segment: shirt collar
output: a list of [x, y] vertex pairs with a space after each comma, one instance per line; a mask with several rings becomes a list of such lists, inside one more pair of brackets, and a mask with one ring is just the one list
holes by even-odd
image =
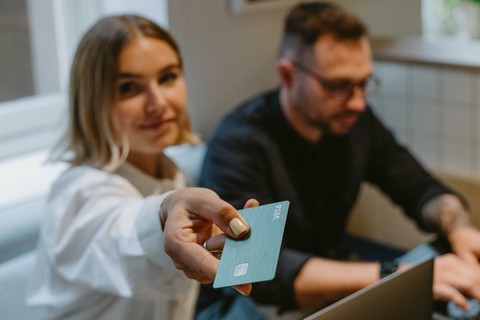
[[126, 162], [117, 169], [115, 173], [126, 179], [145, 197], [154, 194], [160, 194], [165, 192], [183, 187], [185, 187], [185, 176], [178, 168], [173, 161], [164, 155], [161, 155], [158, 160], [165, 173], [172, 178], [161, 178], [161, 179], [150, 176], [131, 164]]

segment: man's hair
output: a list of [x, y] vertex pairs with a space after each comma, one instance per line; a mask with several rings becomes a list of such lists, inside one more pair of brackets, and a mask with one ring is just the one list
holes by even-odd
[[[120, 52], [126, 45], [139, 38], [146, 37], [162, 40], [170, 46], [177, 55], [180, 68], [182, 68], [182, 61], [179, 48], [172, 36], [165, 30], [150, 20], [136, 15], [105, 16], [92, 26], [82, 38], [77, 48], [71, 67], [69, 89], [69, 128], [51, 155], [51, 160], [57, 160], [66, 161], [73, 165], [87, 164], [97, 168], [108, 170], [114, 170], [125, 161], [129, 151], [128, 140], [116, 121], [112, 116], [118, 92], [117, 85]], [[181, 121], [181, 133], [177, 143], [195, 142], [199, 139], [192, 133], [187, 113]]]
[[328, 34], [341, 41], [357, 40], [367, 35], [367, 28], [361, 20], [341, 7], [335, 4], [327, 2], [311, 2], [307, 3], [300, 3], [292, 8], [285, 20], [282, 43], [280, 49], [280, 56], [285, 57], [289, 51], [299, 55], [306, 49], [311, 48], [320, 37]]

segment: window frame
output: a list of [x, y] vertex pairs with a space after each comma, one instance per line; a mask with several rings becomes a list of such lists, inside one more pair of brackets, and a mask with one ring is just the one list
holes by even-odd
[[[85, 23], [79, 25], [78, 21], [90, 21], [97, 18], [101, 14], [99, 3], [95, 0], [82, 0], [81, 2], [69, 0], [27, 0], [27, 7], [29, 23], [34, 91], [34, 95], [6, 101], [0, 103], [0, 161], [6, 160], [42, 149], [49, 148], [55, 143], [60, 133], [59, 128], [62, 127], [67, 106], [66, 92], [68, 68], [73, 49]], [[77, 19], [72, 19], [72, 15], [76, 15]]]

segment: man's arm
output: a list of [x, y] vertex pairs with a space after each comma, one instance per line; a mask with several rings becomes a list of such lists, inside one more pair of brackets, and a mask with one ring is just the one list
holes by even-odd
[[425, 221], [435, 227], [441, 235], [448, 239], [453, 232], [458, 228], [473, 227], [471, 217], [462, 201], [457, 196], [450, 194], [442, 194], [432, 199], [425, 204], [422, 211], [422, 214]]
[[[324, 306], [359, 290], [371, 284], [379, 279], [380, 269], [380, 264], [373, 262], [344, 262], [312, 257], [304, 265], [294, 282], [294, 290], [295, 298], [300, 309], [314, 309]], [[468, 308], [467, 296], [480, 299], [480, 269], [453, 254], [447, 254], [435, 258], [435, 264], [433, 290], [434, 300], [452, 301], [463, 308]], [[400, 264], [398, 271], [408, 268], [409, 264]]]
[[452, 301], [462, 307], [467, 307], [466, 295], [480, 300], [480, 268], [478, 262], [480, 255], [480, 232], [473, 226], [471, 218], [462, 199], [453, 191], [429, 174], [407, 149], [398, 144], [393, 136], [372, 113], [371, 124], [371, 139], [373, 143], [373, 153], [371, 159], [369, 180], [377, 185], [397, 203], [401, 205], [406, 213], [416, 221], [422, 229], [430, 232], [435, 231], [441, 235], [449, 241], [454, 254], [443, 255], [435, 259], [433, 295], [436, 300]]
[[443, 194], [432, 199], [426, 203], [422, 211], [423, 216], [426, 222], [436, 227], [439, 234], [449, 241], [453, 252], [457, 254], [463, 259], [478, 266], [478, 261], [480, 257], [480, 232], [473, 224], [472, 219], [465, 206], [459, 197], [449, 194]]
[[380, 269], [380, 264], [376, 262], [344, 262], [316, 257], [311, 257], [304, 265], [294, 282], [294, 292], [297, 303], [300, 309], [308, 309], [321, 307], [342, 298], [371, 284], [379, 279]]
[[436, 227], [439, 234], [449, 241], [453, 254], [444, 255], [436, 258], [434, 277], [434, 286], [433, 290], [435, 298], [443, 300], [449, 300], [453, 301], [460, 306], [465, 308], [467, 304], [466, 296], [473, 297], [480, 300], [480, 267], [479, 263], [480, 253], [480, 232], [473, 224], [472, 219], [461, 199], [457, 196], [450, 194], [444, 194], [436, 197], [427, 202], [422, 210], [422, 214], [426, 222]]

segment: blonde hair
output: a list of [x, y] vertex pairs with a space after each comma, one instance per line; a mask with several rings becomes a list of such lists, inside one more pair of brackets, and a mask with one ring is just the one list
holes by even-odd
[[[142, 36], [155, 38], [165, 42], [176, 52], [181, 69], [183, 65], [179, 48], [172, 36], [165, 30], [148, 19], [134, 15], [122, 15], [102, 18], [83, 36], [77, 48], [71, 68], [69, 90], [69, 125], [66, 132], [51, 154], [50, 161], [65, 161], [73, 165], [87, 164], [108, 171], [112, 171], [119, 167], [125, 160], [129, 151], [128, 141], [125, 134], [116, 137], [115, 132], [121, 132], [111, 116], [117, 93], [118, 60], [121, 50], [134, 39]], [[176, 144], [189, 143], [195, 144], [199, 142], [198, 137], [192, 132], [187, 112], [181, 122], [181, 132]]]

